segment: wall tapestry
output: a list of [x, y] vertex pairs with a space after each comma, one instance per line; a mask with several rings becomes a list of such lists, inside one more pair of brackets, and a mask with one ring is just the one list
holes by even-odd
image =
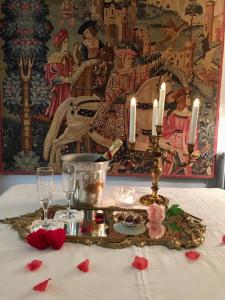
[[[210, 178], [214, 176], [214, 159], [216, 144], [220, 84], [223, 52], [223, 38], [224, 0], [218, 0], [73, 0], [1, 0], [0, 31], [1, 52], [0, 59], [1, 105], [1, 146], [1, 173], [34, 173], [37, 166], [51, 164], [59, 171], [61, 155], [66, 153], [93, 152], [103, 153], [117, 137], [123, 140], [123, 146], [114, 158], [114, 163], [110, 175], [149, 174], [152, 164], [152, 153], [148, 150], [151, 131], [153, 102], [158, 96], [161, 83], [166, 82], [166, 99], [164, 117], [164, 125], [160, 144], [164, 153], [163, 176], [176, 176]], [[201, 103], [195, 150], [195, 160], [187, 167], [182, 166], [187, 160], [187, 143], [192, 107], [195, 98], [199, 98]], [[134, 157], [135, 165], [129, 163], [128, 143], [129, 105], [132, 95], [137, 98], [136, 143]]]

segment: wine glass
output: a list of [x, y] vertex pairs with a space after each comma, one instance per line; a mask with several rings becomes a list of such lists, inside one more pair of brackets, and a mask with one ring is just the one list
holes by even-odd
[[37, 190], [38, 196], [44, 212], [44, 220], [39, 224], [41, 228], [49, 229], [53, 227], [54, 227], [52, 223], [48, 218], [48, 209], [51, 203], [52, 197], [53, 197], [54, 181], [54, 172], [52, 168], [50, 167], [40, 167], [36, 169], [37, 179]]
[[65, 222], [75, 221], [78, 222], [82, 220], [83, 218], [83, 211], [78, 211], [74, 209], [71, 209], [71, 203], [75, 189], [75, 171], [74, 162], [65, 160], [62, 164], [62, 185], [64, 193], [66, 194], [67, 200], [68, 205], [66, 210], [58, 210], [56, 213], [54, 218]]

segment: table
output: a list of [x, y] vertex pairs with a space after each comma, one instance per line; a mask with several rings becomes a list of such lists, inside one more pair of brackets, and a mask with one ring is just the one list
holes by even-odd
[[[225, 233], [225, 191], [218, 189], [196, 188], [161, 188], [159, 193], [170, 198], [170, 204], [177, 203], [186, 211], [203, 219], [207, 227], [206, 241], [197, 250], [201, 253], [201, 257], [195, 261], [188, 260], [184, 254], [186, 250], [177, 251], [168, 249], [162, 246], [156, 246], [140, 248], [133, 246], [129, 248], [116, 250], [103, 248], [96, 246], [86, 246], [78, 244], [65, 243], [62, 249], [58, 251], [48, 249], [41, 251], [32, 248], [18, 238], [18, 234], [5, 224], [0, 224], [0, 300], [7, 300], [59, 299], [98, 300], [198, 300], [220, 300], [225, 299], [225, 244], [222, 244], [222, 237]], [[0, 197], [0, 219], [17, 216], [34, 210], [40, 207], [36, 193], [36, 187], [32, 184], [14, 185]], [[151, 266], [143, 272], [135, 269], [130, 265], [136, 255], [147, 257]], [[39, 259], [43, 261], [43, 267], [34, 272], [28, 272], [25, 268], [26, 263], [34, 259]], [[32, 290], [33, 286], [50, 277], [52, 278], [47, 289], [44, 293], [39, 293]], [[87, 258], [90, 260], [90, 273], [83, 273], [76, 269], [76, 265]], [[57, 184], [53, 204], [60, 204], [65, 197], [59, 184]], [[107, 186], [104, 197], [107, 204], [113, 203], [113, 187]], [[149, 188], [137, 188], [138, 194], [143, 195], [150, 190]]]

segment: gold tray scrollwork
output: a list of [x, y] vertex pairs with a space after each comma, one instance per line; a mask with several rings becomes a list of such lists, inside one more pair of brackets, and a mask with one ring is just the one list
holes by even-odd
[[[115, 249], [122, 249], [134, 245], [140, 247], [158, 245], [164, 245], [171, 249], [175, 249], [179, 250], [183, 248], [191, 248], [196, 247], [203, 243], [205, 236], [206, 227], [200, 219], [183, 211], [181, 214], [174, 216], [167, 217], [161, 225], [163, 226], [164, 230], [162, 236], [151, 236], [148, 226], [148, 222], [146, 209], [130, 209], [118, 207], [101, 207], [95, 208], [85, 207], [76, 207], [76, 209], [84, 209], [85, 220], [79, 223], [65, 223], [64, 227], [67, 233], [67, 242], [80, 243], [88, 246], [93, 245]], [[0, 223], [10, 224], [13, 229], [17, 231], [20, 237], [24, 240], [29, 233], [31, 224], [36, 220], [44, 218], [42, 208], [35, 211], [18, 217], [8, 218], [0, 221]], [[117, 219], [120, 214], [140, 216], [142, 223], [132, 227], [126, 226]], [[50, 218], [54, 216], [55, 212], [63, 207], [58, 205], [50, 207]], [[102, 222], [96, 221], [96, 215], [100, 210], [103, 217]], [[82, 230], [84, 224], [90, 225], [89, 230]], [[143, 229], [139, 235], [138, 232], [140, 228]], [[121, 229], [118, 232], [117, 227]]]

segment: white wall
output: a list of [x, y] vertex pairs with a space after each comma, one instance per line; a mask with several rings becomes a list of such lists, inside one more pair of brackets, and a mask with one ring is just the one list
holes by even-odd
[[[209, 180], [199, 179], [168, 179], [162, 178], [160, 181], [160, 186], [164, 186], [185, 187], [200, 187], [198, 188], [207, 187], [214, 187], [217, 182], [213, 179]], [[28, 183], [35, 183], [36, 177], [33, 175], [0, 175], [0, 194], [6, 190], [13, 185], [17, 184]], [[117, 185], [122, 186], [120, 185], [143, 186], [151, 186], [151, 181], [150, 176], [144, 177], [107, 177], [107, 184], [113, 185]], [[62, 180], [58, 174], [55, 178], [56, 182], [60, 182]]]

